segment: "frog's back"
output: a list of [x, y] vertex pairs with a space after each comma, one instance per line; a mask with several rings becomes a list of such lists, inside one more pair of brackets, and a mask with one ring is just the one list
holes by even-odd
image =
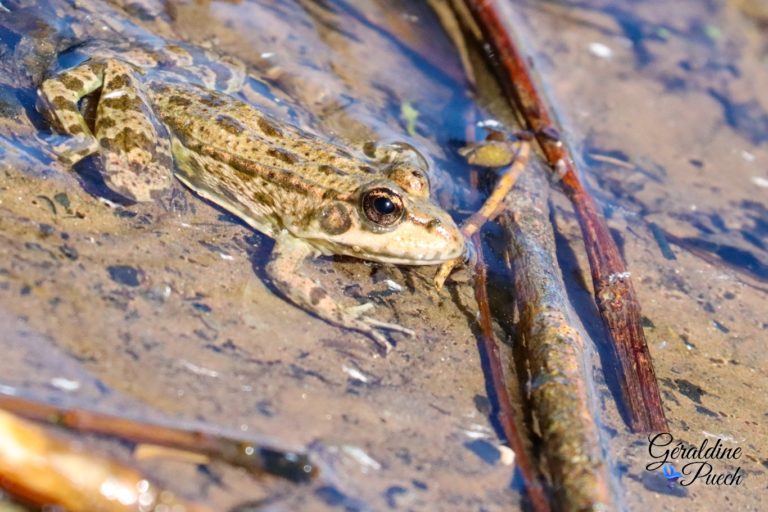
[[[173, 152], [178, 164], [176, 171], [179, 178], [194, 190], [230, 210], [236, 210], [230, 205], [240, 205], [237, 213], [258, 229], [272, 235], [275, 229], [299, 227], [312, 221], [312, 216], [323, 204], [334, 201], [354, 202], [356, 191], [362, 184], [373, 179], [378, 171], [373, 165], [339, 147], [309, 134], [291, 125], [279, 123], [270, 116], [230, 96], [192, 86], [162, 83], [151, 85], [153, 103], [160, 117], [176, 139]], [[258, 221], [254, 217], [266, 217], [266, 221]]]

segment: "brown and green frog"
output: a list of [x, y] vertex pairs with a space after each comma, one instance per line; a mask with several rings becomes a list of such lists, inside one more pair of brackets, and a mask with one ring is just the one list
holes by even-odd
[[[321, 255], [346, 255], [378, 262], [408, 265], [436, 265], [458, 257], [464, 253], [464, 239], [450, 215], [430, 199], [427, 168], [408, 150], [395, 158], [375, 159], [328, 141], [275, 118], [234, 96], [244, 83], [243, 65], [186, 44], [111, 44], [92, 42], [78, 50], [88, 57], [77, 66], [61, 70], [43, 82], [38, 91], [38, 108], [65, 139], [53, 148], [61, 160], [70, 166], [93, 153], [100, 156], [105, 183], [114, 191], [136, 202], [157, 200], [171, 187], [174, 176], [197, 194], [231, 213], [276, 242], [266, 269], [277, 289], [295, 304], [329, 322], [365, 333], [386, 350], [391, 345], [381, 330], [412, 331], [366, 316], [367, 307], [343, 307], [327, 290], [300, 271], [305, 259]], [[93, 123], [86, 122], [78, 102], [93, 93], [99, 93]]]

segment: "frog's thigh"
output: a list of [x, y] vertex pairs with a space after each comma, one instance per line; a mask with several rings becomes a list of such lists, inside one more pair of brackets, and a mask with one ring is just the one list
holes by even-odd
[[55, 145], [53, 149], [64, 163], [72, 165], [90, 154], [95, 153], [98, 149], [98, 144], [78, 108], [78, 102], [85, 96], [93, 92], [101, 86], [103, 80], [104, 62], [91, 62], [61, 73], [43, 82], [38, 91], [37, 108], [58, 132], [72, 136], [60, 144]]
[[98, 105], [95, 131], [101, 151], [105, 181], [112, 190], [138, 201], [150, 201], [172, 186], [172, 162], [168, 132], [164, 126], [158, 122], [150, 105], [132, 68], [123, 62], [113, 60], [106, 63], [101, 97]]

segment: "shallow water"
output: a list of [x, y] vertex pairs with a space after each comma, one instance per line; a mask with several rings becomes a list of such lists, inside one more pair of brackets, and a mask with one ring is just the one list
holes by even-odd
[[[3, 45], [0, 145], [4, 175], [0, 196], [0, 323], [3, 327], [0, 384], [34, 398], [133, 417], [253, 436], [290, 448], [308, 449], [321, 466], [321, 479], [300, 488], [272, 478], [254, 479], [221, 464], [202, 471], [185, 462], [141, 460], [142, 469], [174, 490], [222, 511], [241, 502], [263, 500], [263, 510], [329, 509], [496, 510], [520, 508], [520, 496], [512, 467], [503, 464], [489, 414], [488, 396], [475, 336], [475, 305], [470, 285], [457, 282], [438, 293], [429, 284], [433, 270], [388, 267], [345, 259], [322, 259], [311, 265], [311, 274], [333, 290], [343, 290], [349, 303], [374, 301], [377, 317], [417, 330], [416, 339], [396, 338], [398, 348], [386, 358], [376, 357], [366, 340], [316, 319], [276, 297], [262, 270], [273, 242], [179, 187], [179, 204], [109, 207], [99, 200], [95, 166], [84, 163], [72, 175], [51, 162], [45, 151], [46, 127], [33, 108], [34, 84], [64, 46], [99, 32], [100, 25], [57, 2], [33, 3], [23, 16], [44, 21], [36, 25], [0, 13]], [[515, 3], [520, 29], [592, 188], [619, 240], [644, 308], [645, 326], [674, 436], [694, 444], [719, 436], [745, 452], [741, 459], [718, 467], [732, 471], [738, 464], [747, 476], [742, 487], [668, 486], [659, 472], [647, 472], [648, 440], [627, 434], [596, 357], [595, 372], [609, 453], [627, 509], [758, 509], [757, 492], [765, 483], [765, 358], [761, 343], [766, 333], [768, 182], [765, 14], [756, 2], [647, 2]], [[431, 159], [436, 197], [461, 221], [480, 201], [455, 150], [467, 140], [465, 125], [478, 117], [450, 42], [427, 7], [409, 2], [287, 2], [171, 2], [164, 19], [133, 11], [138, 30], [200, 44], [213, 40], [215, 48], [244, 60], [253, 76], [244, 98], [336, 141], [357, 146], [371, 139], [411, 142]], [[575, 307], [594, 340], [603, 339], [583, 276], [588, 275], [577, 226], [565, 199], [554, 196], [561, 262]], [[118, 8], [98, 12], [112, 24], [132, 18]], [[61, 8], [75, 21], [63, 28], [50, 14]], [[406, 103], [419, 113], [409, 132]], [[109, 445], [102, 448], [125, 458], [124, 448]], [[79, 384], [64, 390], [57, 377]], [[49, 33], [63, 30], [68, 39], [51, 38]]]
[[[698, 446], [706, 439], [711, 447], [719, 438], [724, 446], [743, 449], [739, 460], [711, 460], [713, 474], [739, 472], [745, 476], [742, 485], [706, 485], [702, 478], [687, 486], [669, 485], [660, 473], [644, 469], [652, 461], [647, 438], [623, 435], [620, 421], [617, 433], [609, 429], [611, 453], [628, 510], [757, 510], [763, 508], [758, 497], [765, 483], [766, 356], [762, 348], [768, 330], [766, 300], [768, 285], [766, 241], [768, 156], [765, 143], [768, 135], [765, 2], [590, 2], [577, 3], [520, 3], [520, 25], [571, 141], [582, 161], [588, 183], [600, 201], [624, 253], [643, 307], [645, 327], [674, 438]], [[556, 223], [569, 247], [577, 247], [578, 231], [570, 212], [559, 210]], [[578, 268], [563, 260], [564, 271], [585, 272], [584, 259], [577, 251]], [[603, 397], [606, 418], [612, 417], [610, 400]], [[678, 470], [691, 460], [673, 461]], [[579, 304], [586, 294], [573, 294]]]

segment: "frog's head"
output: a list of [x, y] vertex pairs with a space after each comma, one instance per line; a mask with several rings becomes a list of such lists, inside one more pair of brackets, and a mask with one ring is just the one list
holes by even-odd
[[368, 260], [397, 264], [416, 265], [427, 265], [438, 264], [458, 257], [464, 252], [464, 238], [449, 214], [434, 203], [420, 190], [416, 193], [409, 193], [395, 181], [384, 178], [366, 184], [358, 189], [348, 198], [331, 201], [315, 212], [311, 227], [313, 243], [325, 253], [344, 254]]

